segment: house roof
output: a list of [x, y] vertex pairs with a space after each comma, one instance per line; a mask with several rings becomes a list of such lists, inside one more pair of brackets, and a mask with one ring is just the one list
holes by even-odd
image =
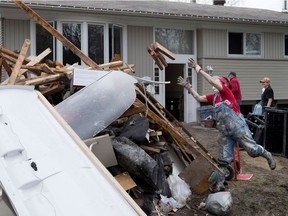
[[[95, 0], [75, 1], [68, 1], [64, 0], [60, 1], [47, 1], [41, 0], [35, 1], [28, 1], [24, 0], [25, 3], [32, 8], [41, 8], [43, 7], [58, 10], [64, 9], [66, 10], [87, 11], [105, 14], [129, 15], [138, 16], [160, 17], [165, 18], [172, 18], [196, 20], [198, 19], [205, 20], [240, 22], [244, 22], [270, 24], [288, 24], [288, 14], [286, 13], [278, 12], [270, 10], [247, 8], [224, 6], [177, 2], [161, 1], [135, 1], [111, 0], [101, 1]], [[4, 5], [15, 4], [11, 1], [1, 0], [0, 4]]]

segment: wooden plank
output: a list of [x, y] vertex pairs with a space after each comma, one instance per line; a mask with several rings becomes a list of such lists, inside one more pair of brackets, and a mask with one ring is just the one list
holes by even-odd
[[46, 96], [62, 91], [65, 89], [65, 85], [58, 82], [55, 82], [48, 86], [39, 86], [39, 90], [42, 94]]
[[19, 74], [20, 69], [30, 45], [30, 40], [28, 39], [26, 39], [23, 44], [21, 51], [17, 60], [16, 64], [8, 81], [8, 85], [14, 85], [18, 76], [18, 74], [20, 75], [22, 74]]
[[140, 147], [146, 151], [148, 151], [154, 153], [160, 153], [160, 149], [154, 148], [150, 146], [144, 145], [140, 145]]
[[116, 62], [111, 62], [99, 65], [99, 67], [104, 68], [102, 69], [108, 68], [109, 69], [110, 68], [123, 66], [123, 61], [114, 61]]
[[45, 73], [50, 74], [55, 74], [55, 73], [48, 65], [44, 63], [45, 64], [41, 64], [41, 68]]
[[123, 188], [126, 191], [133, 188], [137, 186], [133, 179], [131, 177], [128, 172], [125, 172], [121, 174], [115, 176], [115, 178]]
[[143, 113], [146, 111], [146, 108], [144, 104], [142, 106], [138, 107], [131, 107], [122, 114], [121, 117], [126, 117], [134, 115], [134, 114]]
[[[19, 54], [3, 47], [0, 47], [0, 52], [5, 53], [5, 54], [10, 56], [11, 57], [15, 59], [15, 63], [17, 59], [18, 59], [19, 55]], [[31, 61], [27, 58], [25, 59], [24, 60], [25, 64]]]
[[159, 68], [161, 70], [165, 69], [164, 68], [164, 67], [161, 62], [160, 60], [154, 51], [149, 47], [147, 47], [147, 50], [151, 57], [152, 57]]
[[7, 60], [15, 64], [17, 61], [18, 60], [4, 53], [1, 53], [2, 57]]
[[[34, 56], [29, 56], [30, 60], [30, 62], [28, 62], [26, 66], [33, 66], [39, 62], [52, 51], [50, 50], [52, 49], [48, 48], [45, 50], [37, 56], [36, 57]], [[25, 73], [29, 69], [20, 69], [18, 76], [19, 74], [19, 76]], [[3, 82], [0, 84], [4, 84], [8, 83], [9, 79], [8, 79]], [[7, 57], [6, 55], [5, 58]], [[21, 66], [22, 68], [22, 65]]]
[[158, 51], [162, 53], [168, 57], [172, 60], [175, 60], [174, 54], [163, 46], [157, 42], [153, 42], [155, 43], [152, 43], [153, 50]]
[[1, 83], [2, 75], [2, 66], [3, 58], [1, 56], [0, 61], [0, 81]]
[[91, 67], [97, 69], [102, 70], [95, 62], [83, 53], [82, 52], [82, 51], [66, 38], [62, 35], [47, 22], [43, 19], [33, 10], [24, 4], [22, 1], [18, 0], [13, 0], [15, 4], [16, 5], [24, 11], [34, 20], [50, 33], [60, 41], [61, 41], [63, 45], [69, 49], [76, 55], [86, 64]]
[[2, 59], [2, 63], [4, 68], [6, 71], [9, 77], [12, 73], [12, 71], [5, 59]]
[[149, 136], [161, 136], [162, 135], [162, 131], [150, 131], [149, 134]]
[[214, 168], [204, 157], [199, 157], [196, 159], [183, 170], [179, 175], [179, 177], [185, 181], [192, 189], [195, 193], [199, 194], [203, 193], [209, 189], [210, 184], [208, 180], [211, 175], [215, 169]]
[[156, 54], [159, 59], [164, 67], [167, 67], [168, 65], [164, 57], [160, 52], [156, 51], [155, 52]]
[[55, 81], [55, 80], [59, 80], [61, 76], [62, 77], [66, 75], [64, 74], [53, 74], [55, 75], [43, 76], [32, 79], [29, 79], [24, 81], [23, 85], [39, 85]]

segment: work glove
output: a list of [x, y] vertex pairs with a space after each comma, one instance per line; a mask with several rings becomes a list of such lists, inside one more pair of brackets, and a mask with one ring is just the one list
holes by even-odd
[[193, 58], [189, 58], [191, 59], [187, 59], [189, 60], [188, 65], [190, 67], [194, 68], [198, 74], [199, 72], [201, 69], [201, 68]]
[[183, 78], [184, 77], [179, 76], [177, 79], [177, 84], [182, 86], [189, 91], [190, 90], [192, 86], [188, 81]]

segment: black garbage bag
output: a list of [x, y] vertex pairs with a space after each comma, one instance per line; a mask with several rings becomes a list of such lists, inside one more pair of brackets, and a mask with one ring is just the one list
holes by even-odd
[[156, 161], [140, 147], [126, 137], [116, 137], [112, 139], [112, 143], [115, 153], [119, 165], [126, 169], [133, 178], [138, 186], [142, 186], [145, 191], [153, 192], [158, 189], [157, 184], [157, 179], [158, 165]]
[[138, 114], [136, 114], [131, 116], [130, 116], [126, 122], [125, 122], [121, 131], [118, 137], [125, 137], [137, 144], [142, 144], [147, 142], [146, 135], [149, 128], [149, 122], [148, 118], [144, 117], [142, 117]]

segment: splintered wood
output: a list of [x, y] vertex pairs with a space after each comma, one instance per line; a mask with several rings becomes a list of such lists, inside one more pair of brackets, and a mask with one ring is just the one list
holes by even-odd
[[160, 70], [163, 70], [165, 66], [166, 68], [168, 65], [165, 59], [164, 55], [171, 59], [171, 60], [175, 60], [174, 54], [170, 51], [157, 42], [155, 42], [151, 44], [151, 47], [147, 47], [147, 50], [150, 55], [153, 59]]
[[[65, 79], [71, 80], [72, 78], [74, 66], [65, 66], [57, 60], [53, 61], [46, 57], [52, 52], [49, 47], [37, 56], [32, 56], [26, 57], [27, 50], [29, 49], [30, 41], [29, 39], [26, 39], [23, 44], [21, 51], [19, 52], [9, 50], [3, 47], [0, 47], [0, 79], [1, 85], [32, 85], [44, 95], [48, 96], [55, 93], [63, 91], [65, 87], [62, 78], [67, 78]], [[126, 64], [121, 61], [117, 61], [104, 64], [98, 66], [100, 70], [118, 70], [122, 71], [126, 73], [134, 73], [134, 65]], [[8, 77], [7, 79], [1, 80], [2, 77]], [[88, 67], [85, 69], [93, 69], [92, 67]]]

